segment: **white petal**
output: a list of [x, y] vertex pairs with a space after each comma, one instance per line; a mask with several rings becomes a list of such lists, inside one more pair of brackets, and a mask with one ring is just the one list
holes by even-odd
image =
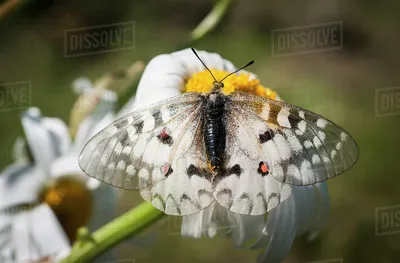
[[294, 191], [296, 202], [297, 234], [302, 234], [307, 232], [320, 230], [325, 224], [329, 215], [329, 208], [330, 206], [329, 195], [326, 182], [322, 182], [313, 186], [301, 187], [294, 187]]
[[38, 167], [33, 167], [28, 165], [24, 165], [16, 163], [16, 164], [11, 165], [2, 171], [0, 175], [0, 210], [4, 209], [4, 208], [23, 203], [29, 203], [37, 201], [37, 193], [42, 187], [47, 178], [47, 174], [42, 170]]
[[40, 166], [44, 171], [48, 171], [50, 165], [53, 160], [66, 152], [70, 144], [70, 139], [67, 126], [60, 119], [54, 118], [44, 118], [37, 114], [37, 111], [30, 109], [24, 113], [21, 120], [28, 144], [33, 156], [36, 165]]
[[188, 216], [184, 216], [183, 218], [181, 230], [181, 235], [186, 237], [199, 238], [203, 235], [213, 239], [217, 234], [222, 235], [230, 233], [232, 229], [237, 228], [238, 224], [237, 219], [233, 215], [233, 213], [220, 206], [217, 202], [213, 202], [213, 203], [203, 210], [198, 213]]
[[[89, 178], [89, 179], [86, 184], [86, 186], [89, 190], [93, 190], [99, 188], [101, 186], [102, 182], [94, 178]], [[116, 189], [115, 191], [117, 191]]]
[[229, 234], [233, 231], [232, 230], [240, 228], [240, 224], [239, 220], [234, 216], [237, 215], [233, 213], [228, 210], [217, 203], [216, 203], [211, 217], [210, 224], [210, 228], [208, 232], [210, 237], [210, 233], [213, 229], [213, 234], [224, 235]]
[[12, 228], [12, 218], [4, 213], [0, 212], [0, 262], [2, 262], [6, 260], [7, 259], [11, 260], [12, 255], [13, 251], [12, 242], [12, 236], [11, 232]]
[[[133, 110], [141, 108], [162, 100], [181, 94], [185, 81], [195, 73], [205, 70], [204, 66], [200, 62], [190, 49], [186, 49], [166, 55], [165, 54], [157, 56], [151, 60], [145, 69], [139, 84], [136, 95]], [[232, 63], [224, 59], [216, 53], [209, 53], [202, 51], [198, 51], [197, 53], [208, 67], [222, 70], [233, 71], [235, 68]]]
[[[205, 70], [204, 66], [194, 54], [191, 49], [183, 49], [185, 50], [178, 51], [171, 54], [175, 59], [179, 61], [180, 65], [180, 72], [184, 72], [184, 78], [190, 78], [194, 74]], [[234, 71], [236, 69], [233, 64], [229, 61], [222, 58], [219, 54], [202, 51], [196, 51], [201, 59], [209, 69], [213, 69], [224, 70], [230, 72]]]
[[17, 262], [22, 262], [28, 260], [38, 260], [47, 256], [53, 256], [57, 260], [59, 260], [66, 256], [71, 250], [67, 237], [57, 219], [50, 208], [45, 203], [29, 211], [16, 215], [12, 225], [12, 238], [14, 242]]
[[[195, 214], [187, 216], [183, 216], [182, 220], [181, 231], [181, 235], [185, 237], [190, 237], [195, 238], [197, 239], [201, 237], [203, 233], [208, 233], [209, 231], [211, 220], [212, 214], [214, 210], [216, 203], [217, 202], [214, 202], [211, 204], [206, 208]], [[211, 232], [211, 237], [215, 237], [213, 236]]]
[[296, 213], [295, 198], [293, 194], [291, 196], [270, 212], [268, 216], [268, 220], [262, 236], [258, 243], [254, 248], [265, 247], [268, 245], [268, 247], [265, 253], [259, 257], [259, 262], [281, 262], [285, 258], [289, 251], [292, 245], [296, 232]]
[[143, 73], [136, 92], [134, 107], [132, 110], [138, 109], [151, 104], [180, 94], [184, 81], [183, 74], [178, 61], [169, 55], [159, 55], [152, 59], [146, 67]]
[[235, 245], [240, 247], [249, 248], [255, 245], [249, 241], [253, 241], [251, 240], [257, 241], [261, 237], [262, 233], [265, 223], [264, 215], [255, 216], [236, 214], [229, 211], [231, 213], [235, 216], [238, 226], [232, 230], [232, 235], [233, 241]]
[[[55, 151], [58, 152], [60, 156], [61, 155], [65, 154], [68, 150], [70, 146], [71, 142], [71, 141], [68, 128], [64, 122], [61, 120], [62, 119], [45, 117], [46, 118], [42, 118], [42, 123], [52, 138], [54, 137], [56, 141], [55, 142], [53, 138], [51, 142], [53, 148], [59, 148]], [[53, 144], [55, 143], [56, 145]]]
[[23, 163], [28, 163], [29, 161], [29, 159], [26, 147], [26, 142], [23, 137], [18, 136], [13, 146], [12, 153], [13, 158], [12, 156], [13, 161]]

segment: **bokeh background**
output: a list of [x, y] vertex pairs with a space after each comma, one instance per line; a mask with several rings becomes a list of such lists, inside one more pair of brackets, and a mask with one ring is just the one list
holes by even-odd
[[[195, 44], [195, 49], [218, 53], [238, 66], [255, 58], [256, 62], [249, 70], [257, 74], [264, 85], [273, 88], [288, 102], [304, 107], [329, 118], [349, 131], [360, 145], [360, 159], [352, 169], [328, 183], [331, 196], [331, 218], [319, 237], [310, 243], [305, 236], [297, 237], [290, 253], [285, 262], [309, 262], [340, 258], [346, 263], [355, 262], [374, 262], [391, 263], [400, 262], [400, 233], [385, 235], [375, 235], [375, 210], [383, 207], [400, 205], [400, 169], [398, 163], [400, 159], [400, 104], [393, 106], [392, 111], [398, 115], [377, 117], [375, 109], [380, 106], [376, 98], [376, 90], [392, 87], [400, 87], [400, 30], [399, 2], [326, 0], [286, 1], [234, 1], [229, 11], [215, 30]], [[126, 68], [137, 60], [148, 60], [156, 55], [173, 51], [212, 8], [214, 1], [204, 0], [136, 1], [55, 1], [49, 0], [37, 1], [32, 0], [0, 15], [0, 83], [6, 83], [25, 80], [32, 81], [31, 105], [40, 108], [44, 116], [59, 117], [68, 122], [70, 111], [77, 97], [71, 91], [71, 83], [76, 77], [85, 76], [93, 80], [108, 72]], [[261, 251], [236, 250], [228, 238], [220, 237], [212, 239], [204, 238], [197, 240], [184, 238], [179, 235], [179, 225], [175, 219], [166, 218], [149, 228], [137, 238], [121, 243], [114, 248], [116, 253], [123, 261], [133, 257], [138, 262], [254, 262]], [[135, 21], [135, 49], [131, 50], [69, 58], [64, 57], [64, 30], [127, 21]], [[272, 30], [335, 21], [343, 21], [343, 49], [282, 57], [274, 57], [271, 52]], [[22, 134], [20, 119], [21, 110], [0, 112], [0, 170], [11, 162], [11, 150], [16, 137]], [[122, 194], [116, 217], [142, 201], [137, 192], [127, 192]]]

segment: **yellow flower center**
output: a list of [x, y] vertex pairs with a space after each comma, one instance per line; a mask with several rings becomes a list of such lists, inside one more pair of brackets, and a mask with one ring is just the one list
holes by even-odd
[[78, 181], [71, 176], [64, 176], [57, 179], [56, 181], [44, 188], [40, 194], [39, 200], [48, 204], [53, 211], [62, 226], [70, 241], [72, 244], [76, 239], [76, 233], [79, 228], [87, 224], [92, 214], [93, 206], [92, 193], [79, 181]]
[[[222, 90], [225, 94], [228, 94], [235, 91], [252, 93], [256, 95], [272, 99], [276, 99], [276, 92], [272, 90], [261, 85], [259, 79], [251, 79], [250, 74], [248, 73], [238, 73], [230, 76], [223, 81], [224, 86]], [[197, 92], [206, 93], [211, 91], [213, 84], [214, 80], [211, 75], [207, 70], [205, 70], [194, 74], [187, 82], [185, 87], [184, 92]], [[217, 80], [222, 79], [230, 73], [226, 71], [211, 69], [212, 74], [214, 75]]]

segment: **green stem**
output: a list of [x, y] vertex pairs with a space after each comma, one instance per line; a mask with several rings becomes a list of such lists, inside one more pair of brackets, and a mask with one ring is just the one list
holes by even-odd
[[81, 235], [81, 236], [74, 245], [72, 251], [68, 257], [61, 261], [61, 263], [80, 263], [89, 262], [98, 255], [115, 244], [141, 231], [156, 221], [162, 218], [165, 214], [155, 208], [150, 203], [144, 202], [105, 225], [90, 235]]
[[200, 23], [189, 35], [189, 40], [188, 42], [192, 44], [203, 37], [217, 26], [223, 17], [226, 13], [230, 5], [232, 4], [233, 0], [220, 0], [214, 7], [213, 9]]

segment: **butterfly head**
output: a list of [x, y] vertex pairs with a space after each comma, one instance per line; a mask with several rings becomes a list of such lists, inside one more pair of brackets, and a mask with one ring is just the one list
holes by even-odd
[[225, 85], [221, 82], [215, 81], [213, 83], [213, 87], [212, 91], [220, 91], [224, 86]]
[[197, 53], [194, 48], [191, 48], [192, 51], [199, 60], [210, 73], [214, 80], [213, 85], [213, 92], [219, 91], [224, 87], [223, 80], [224, 80], [228, 77], [249, 66], [253, 64], [254, 62], [254, 60], [251, 61], [244, 66], [232, 72], [225, 76], [222, 80], [218, 81], [216, 79], [210, 70], [201, 59]]

